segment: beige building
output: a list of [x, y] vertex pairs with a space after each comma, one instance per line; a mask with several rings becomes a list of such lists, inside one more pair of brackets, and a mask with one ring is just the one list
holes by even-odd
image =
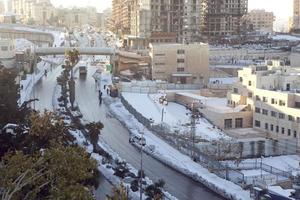
[[286, 67], [280, 62], [275, 63], [275, 65], [267, 62], [267, 65], [256, 66], [252, 66], [239, 71], [239, 82], [233, 85], [232, 91], [228, 93], [228, 105], [234, 107], [245, 105], [253, 111], [253, 127], [265, 133], [270, 137], [278, 139], [279, 138], [300, 138], [300, 70], [296, 68]]
[[274, 16], [273, 12], [268, 12], [262, 9], [256, 9], [251, 11], [246, 15], [244, 17], [247, 23], [249, 23], [248, 26], [249, 28], [250, 26], [250, 30], [265, 32], [272, 33], [273, 31], [273, 24], [275, 20], [275, 16]]
[[169, 82], [176, 83], [207, 83], [208, 79], [209, 71], [208, 65], [209, 67], [209, 48], [207, 44], [200, 43], [188, 44], [176, 44], [150, 44], [150, 55], [152, 64], [152, 79], [159, 80], [165, 80]]
[[4, 2], [0, 0], [0, 14], [4, 14], [5, 12], [5, 6]]
[[96, 25], [97, 23], [97, 12], [95, 7], [92, 7], [78, 8], [75, 7], [70, 9], [68, 8], [57, 8], [56, 11], [56, 15], [58, 18], [58, 24], [61, 26], [73, 27], [78, 26], [87, 25], [85, 24]]
[[300, 0], [294, 0], [293, 3], [293, 27], [292, 25], [293, 29], [300, 29]]
[[11, 8], [8, 8], [13, 12], [20, 17], [20, 21], [26, 23], [34, 23], [40, 25], [45, 25], [49, 24], [49, 20], [54, 16], [55, 12], [54, 6], [51, 4], [50, 0], [10, 0], [9, 3], [11, 4]]
[[128, 34], [130, 34], [131, 12], [131, 10], [133, 6], [134, 1], [132, 0], [112, 0], [112, 6], [111, 25], [110, 30], [121, 35]]

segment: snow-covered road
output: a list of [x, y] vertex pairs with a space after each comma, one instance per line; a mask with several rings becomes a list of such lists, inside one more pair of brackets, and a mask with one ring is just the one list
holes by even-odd
[[[129, 133], [127, 129], [123, 127], [121, 123], [115, 119], [112, 118], [107, 115], [107, 109], [103, 104], [99, 107], [98, 92], [95, 86], [95, 82], [92, 76], [97, 69], [94, 67], [88, 67], [88, 75], [86, 80], [77, 79], [76, 88], [76, 100], [86, 121], [100, 121], [104, 124], [104, 128], [101, 134], [104, 141], [109, 144], [111, 148], [130, 164], [137, 169], [140, 167], [140, 151], [129, 143]], [[200, 195], [202, 199], [208, 199], [213, 200], [222, 198], [213, 193], [200, 183], [196, 182], [176, 171], [166, 166], [152, 157], [145, 155], [143, 159], [143, 164], [146, 175], [153, 181], [157, 181], [159, 179], [164, 179], [166, 182], [166, 190], [180, 200], [199, 200]], [[78, 74], [76, 74], [77, 78]]]

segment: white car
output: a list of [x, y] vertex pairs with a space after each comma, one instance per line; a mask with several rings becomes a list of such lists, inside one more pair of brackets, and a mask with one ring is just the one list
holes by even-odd
[[146, 141], [145, 138], [138, 134], [134, 134], [129, 138], [129, 142], [132, 143], [140, 144], [140, 145], [144, 146], [146, 145]]

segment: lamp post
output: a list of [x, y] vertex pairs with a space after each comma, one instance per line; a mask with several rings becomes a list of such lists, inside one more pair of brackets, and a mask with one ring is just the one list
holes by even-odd
[[143, 185], [142, 187], [143, 181], [143, 174], [144, 176], [143, 167], [143, 148], [146, 144], [144, 137], [144, 130], [146, 129], [144, 129], [141, 134], [140, 147], [140, 200], [142, 200], [143, 194]]

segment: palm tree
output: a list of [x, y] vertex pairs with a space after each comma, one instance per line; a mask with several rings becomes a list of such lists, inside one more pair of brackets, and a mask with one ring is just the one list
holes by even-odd
[[75, 101], [75, 84], [73, 70], [74, 66], [76, 65], [79, 60], [79, 51], [75, 48], [71, 50], [67, 50], [65, 53], [66, 61], [66, 68], [71, 71], [71, 80], [69, 81], [70, 97], [70, 101], [72, 109]]

